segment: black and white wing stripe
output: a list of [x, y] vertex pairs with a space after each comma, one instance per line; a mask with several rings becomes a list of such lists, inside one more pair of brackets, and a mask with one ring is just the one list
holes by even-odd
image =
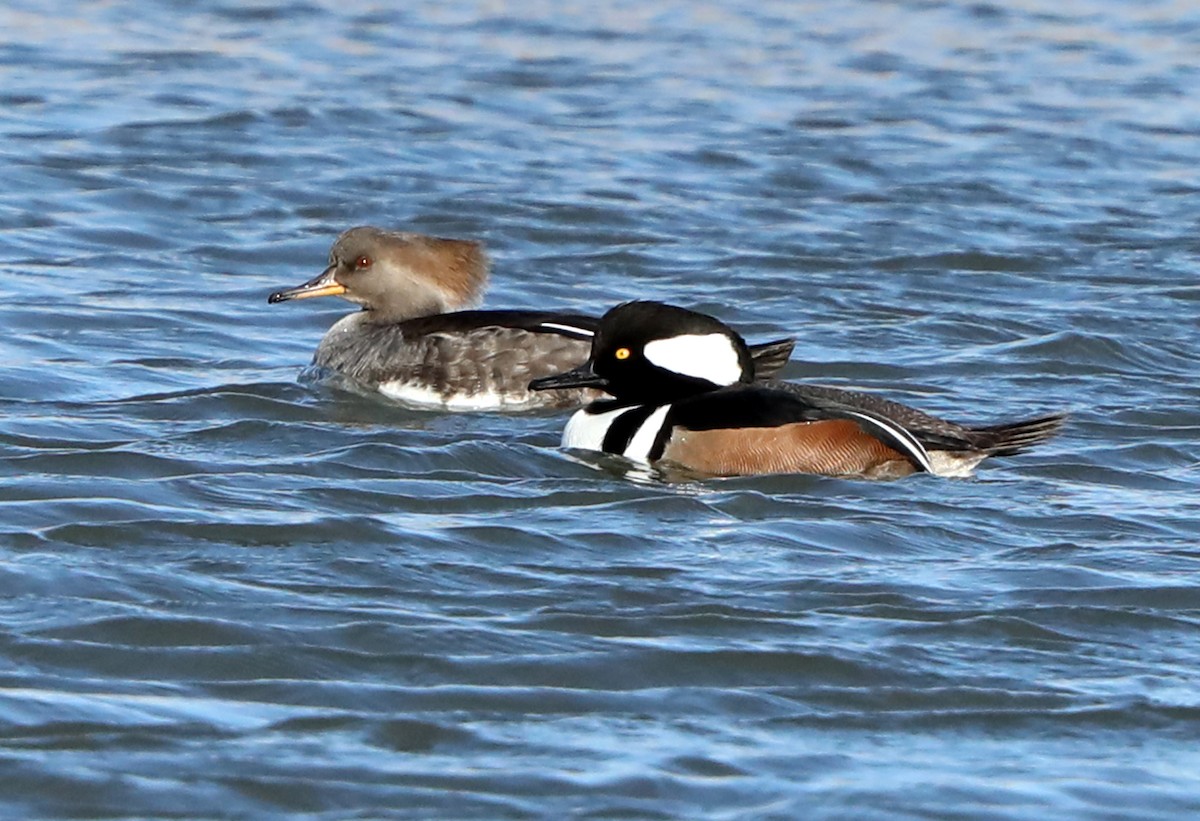
[[857, 423], [863, 430], [906, 456], [923, 471], [930, 473], [936, 473], [926, 449], [914, 435], [901, 426], [885, 417], [858, 410], [845, 409], [839, 412]]
[[565, 335], [576, 338], [589, 340], [593, 338], [595, 334], [595, 330], [559, 322], [543, 321], [534, 326], [535, 330], [545, 330]]

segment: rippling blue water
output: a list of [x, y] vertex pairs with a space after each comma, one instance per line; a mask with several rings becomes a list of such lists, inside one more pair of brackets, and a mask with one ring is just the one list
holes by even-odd
[[[410, 4], [52, 3], [15, 0], [0, 10], [0, 324], [0, 808], [6, 817], [422, 817], [1193, 818], [1200, 809], [1200, 411], [1197, 211], [1200, 206], [1200, 16], [1190, 3], [688, 2]], [[342, 303], [266, 306], [266, 294], [318, 272], [336, 232], [362, 222], [486, 240], [497, 262], [490, 307], [555, 305], [594, 312], [632, 296], [664, 298], [721, 315], [757, 339], [793, 333], [799, 342], [788, 376], [872, 388], [954, 418], [980, 422], [1063, 408], [1074, 412], [1066, 435], [1037, 452], [985, 466], [976, 480], [872, 483], [785, 476], [675, 485], [641, 484], [577, 463], [557, 450], [561, 416], [427, 415], [297, 378]]]

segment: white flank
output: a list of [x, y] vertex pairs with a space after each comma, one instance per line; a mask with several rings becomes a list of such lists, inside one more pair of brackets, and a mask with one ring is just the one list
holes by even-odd
[[598, 413], [590, 413], [585, 409], [577, 411], [569, 420], [563, 432], [562, 447], [598, 451], [602, 451], [603, 440], [611, 424], [621, 415], [631, 409], [626, 406], [615, 410]]
[[409, 405], [424, 408], [434, 408], [455, 411], [473, 411], [494, 409], [502, 407], [515, 408], [536, 404], [536, 398], [516, 400], [512, 397], [497, 392], [461, 393], [446, 395], [427, 387], [397, 380], [379, 384], [378, 391], [390, 398]]
[[977, 465], [986, 458], [986, 454], [976, 453], [958, 453], [943, 451], [932, 451], [929, 455], [934, 468], [933, 473], [939, 477], [954, 478], [964, 478], [972, 476]]
[[720, 386], [732, 385], [738, 382], [743, 374], [737, 351], [732, 340], [723, 334], [715, 333], [704, 335], [687, 334], [653, 341], [646, 344], [644, 351], [647, 360], [661, 368], [683, 375], [706, 380]]
[[548, 322], [543, 322], [537, 327], [562, 331], [569, 334], [575, 334], [590, 338], [594, 336], [594, 332], [590, 330], [558, 323]]
[[672, 405], [664, 405], [655, 410], [639, 428], [622, 455], [633, 460], [647, 463], [651, 462], [649, 455], [655, 440], [663, 424], [665, 417]]

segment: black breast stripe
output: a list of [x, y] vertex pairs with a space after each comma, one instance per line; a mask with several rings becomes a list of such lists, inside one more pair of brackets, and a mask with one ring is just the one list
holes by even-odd
[[642, 426], [659, 407], [652, 406], [634, 406], [614, 419], [605, 434], [602, 444], [602, 451], [622, 455]]
[[650, 451], [647, 458], [652, 462], [659, 460], [662, 457], [674, 426], [671, 420], [671, 415], [669, 412], [664, 419], [657, 433]]

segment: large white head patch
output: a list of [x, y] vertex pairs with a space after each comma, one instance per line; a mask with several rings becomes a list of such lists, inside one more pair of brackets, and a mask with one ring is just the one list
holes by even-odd
[[646, 344], [644, 351], [646, 359], [658, 367], [676, 373], [705, 380], [721, 386], [733, 385], [741, 380], [742, 368], [734, 341], [724, 334], [714, 333], [705, 335], [687, 334], [653, 341]]

